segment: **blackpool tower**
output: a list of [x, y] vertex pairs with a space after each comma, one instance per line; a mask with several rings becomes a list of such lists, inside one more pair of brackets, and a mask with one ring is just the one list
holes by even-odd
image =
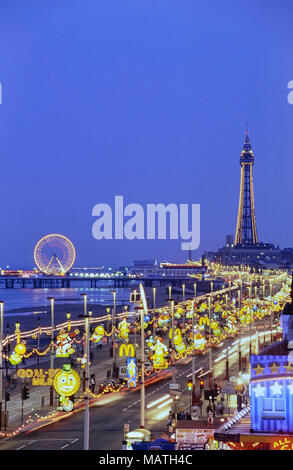
[[252, 151], [250, 140], [247, 132], [246, 131], [243, 149], [240, 158], [241, 171], [240, 190], [237, 224], [234, 245], [253, 245], [258, 243], [255, 214], [253, 183], [253, 173], [254, 155]]

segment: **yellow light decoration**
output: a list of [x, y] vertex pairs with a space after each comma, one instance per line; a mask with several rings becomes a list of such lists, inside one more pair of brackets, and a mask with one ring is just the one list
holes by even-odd
[[15, 347], [14, 349], [17, 354], [21, 356], [22, 355], [24, 355], [26, 351], [26, 347], [24, 343], [18, 343]]
[[119, 338], [124, 339], [122, 340], [128, 341], [130, 328], [129, 329], [129, 324], [128, 324], [126, 319], [124, 318], [120, 323], [119, 321], [118, 328], [118, 334]]
[[22, 356], [18, 354], [17, 354], [14, 350], [10, 356], [9, 355], [9, 360], [12, 365], [16, 365], [20, 363], [22, 360]]
[[69, 357], [69, 355], [74, 353], [76, 351], [75, 350], [72, 346], [72, 340], [69, 335], [67, 331], [62, 329], [59, 333], [56, 339], [56, 347], [57, 345], [56, 352], [56, 357], [64, 358], [65, 357]]
[[65, 364], [61, 370], [55, 374], [53, 382], [53, 386], [55, 390], [60, 396], [69, 397], [75, 394], [79, 390], [81, 382], [80, 377], [76, 370], [72, 369], [69, 364]]
[[165, 358], [168, 354], [168, 349], [161, 338], [157, 338], [154, 344], [151, 348], [154, 352], [154, 354], [150, 356], [152, 363], [154, 368], [159, 370], [168, 368], [168, 362]]
[[96, 327], [90, 339], [93, 343], [99, 343], [103, 338], [105, 334], [104, 326], [102, 325], [100, 325]]

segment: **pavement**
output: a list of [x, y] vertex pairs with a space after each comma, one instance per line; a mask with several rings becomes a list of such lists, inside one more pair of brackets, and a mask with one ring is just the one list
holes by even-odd
[[[24, 416], [25, 428], [21, 429], [21, 413], [20, 382], [17, 387], [11, 391], [10, 400], [7, 404], [7, 409], [9, 413], [9, 420], [7, 428], [8, 435], [12, 436], [22, 430], [38, 433], [51, 432], [51, 426], [55, 429], [56, 421], [62, 419], [58, 424], [58, 431], [62, 421], [62, 429], [69, 429], [71, 425], [64, 422], [78, 422], [79, 436], [83, 427], [82, 420], [83, 413], [55, 413], [57, 405], [57, 398], [55, 401], [56, 407], [49, 407], [49, 399], [50, 387], [46, 386], [34, 387], [30, 385], [30, 398], [24, 401]], [[91, 399], [91, 414], [93, 409], [99, 409], [99, 419], [103, 419], [103, 425], [107, 424], [113, 432], [113, 449], [120, 447], [122, 427], [125, 421], [130, 420], [131, 427], [135, 426], [139, 427], [140, 403], [140, 387], [132, 391], [126, 390], [103, 397], [97, 400]], [[98, 384], [105, 380], [107, 371], [111, 369], [113, 361], [109, 356], [109, 345], [104, 345], [101, 350], [93, 346], [91, 350], [93, 354], [93, 359], [89, 373], [95, 373], [97, 386], [95, 392], [97, 393]], [[178, 410], [190, 411], [190, 394], [186, 391], [187, 378], [191, 376], [191, 357], [177, 361], [176, 365], [177, 373], [176, 378], [182, 391], [180, 398], [177, 404]], [[166, 431], [167, 419], [171, 406], [167, 399], [165, 407], [158, 408], [160, 405], [147, 409], [146, 418], [148, 427], [160, 435]], [[170, 373], [168, 377], [161, 376], [160, 383], [150, 381], [147, 385], [146, 401], [157, 397], [161, 397], [169, 393]], [[238, 351], [236, 350], [229, 355], [230, 375], [238, 375]], [[23, 368], [41, 368], [45, 369], [49, 367], [49, 357], [37, 364], [36, 358], [27, 360]], [[224, 357], [219, 363], [214, 362], [214, 377], [224, 377], [226, 370], [226, 362]], [[196, 370], [202, 368], [208, 371], [208, 354], [196, 356]], [[217, 360], [221, 354], [236, 338], [224, 341], [221, 348], [213, 349], [213, 361]], [[34, 431], [35, 428], [48, 423], [52, 424], [44, 431]], [[236, 409], [230, 409], [227, 401], [225, 415], [229, 416], [234, 413]], [[55, 367], [62, 367], [65, 359], [55, 359]], [[242, 349], [242, 355], [249, 355], [248, 343]], [[70, 440], [69, 448], [75, 445], [76, 449], [81, 444], [73, 443], [74, 437]], [[124, 364], [125, 359], [117, 357], [117, 364]], [[202, 407], [204, 417], [206, 415], [206, 402]], [[48, 416], [51, 412], [52, 415], [47, 420], [39, 418]], [[27, 422], [29, 416], [34, 417], [34, 421]], [[102, 437], [105, 446], [106, 438]], [[82, 404], [80, 404], [80, 410], [82, 410]], [[114, 406], [113, 412], [110, 406]], [[95, 430], [98, 434], [98, 426]], [[77, 438], [80, 442], [82, 437]], [[103, 449], [108, 447], [99, 447]]]

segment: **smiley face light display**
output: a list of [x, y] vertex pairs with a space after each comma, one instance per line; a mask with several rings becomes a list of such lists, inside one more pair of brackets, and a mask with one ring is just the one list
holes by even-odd
[[53, 384], [54, 389], [60, 396], [60, 402], [64, 411], [68, 411], [69, 397], [73, 396], [78, 391], [80, 387], [81, 381], [80, 377], [76, 370], [72, 369], [70, 364], [64, 364], [62, 369], [57, 372], [54, 377]]

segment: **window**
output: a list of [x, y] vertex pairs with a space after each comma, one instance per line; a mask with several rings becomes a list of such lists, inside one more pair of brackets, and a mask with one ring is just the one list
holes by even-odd
[[276, 419], [280, 420], [285, 419], [285, 400], [281, 398], [264, 398], [263, 401], [262, 415], [262, 419]]

